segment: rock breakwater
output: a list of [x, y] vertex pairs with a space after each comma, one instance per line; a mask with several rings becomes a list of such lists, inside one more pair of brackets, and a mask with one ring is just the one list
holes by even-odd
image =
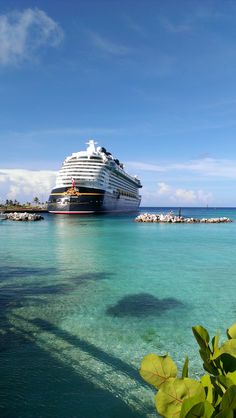
[[231, 219], [226, 217], [208, 218], [188, 218], [181, 216], [177, 216], [172, 213], [164, 214], [155, 214], [143, 213], [145, 214], [141, 214], [135, 218], [135, 222], [154, 223], [207, 223], [231, 223], [232, 221]]
[[13, 212], [6, 214], [6, 219], [14, 221], [38, 221], [44, 219], [42, 216], [34, 213], [26, 213], [28, 212], [20, 213], [16, 212]]

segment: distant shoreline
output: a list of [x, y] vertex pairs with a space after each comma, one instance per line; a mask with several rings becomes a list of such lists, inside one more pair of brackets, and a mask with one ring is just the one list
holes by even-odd
[[25, 213], [23, 212], [32, 213], [47, 213], [49, 212], [45, 209], [35, 208], [13, 208], [15, 207], [8, 208], [0, 207], [0, 212], [9, 213], [15, 212], [18, 213]]
[[[192, 207], [190, 206], [181, 206], [183, 207], [175, 206], [141, 206], [137, 211], [137, 212], [142, 211], [146, 209], [165, 210], [173, 210], [175, 211], [180, 209], [183, 210], [199, 209], [212, 210], [224, 209], [228, 210], [232, 209], [236, 209], [236, 207], [228, 207], [220, 206], [216, 207], [212, 206], [213, 207], [197, 206]], [[23, 212], [32, 213], [49, 213], [47, 209], [43, 208], [33, 207], [21, 207], [17, 206], [17, 207], [12, 206], [8, 207], [0, 206], [0, 212], [8, 213], [15, 212], [19, 213]]]
[[236, 209], [236, 205], [235, 207], [228, 206], [140, 206], [140, 209], [150, 208], [167, 209], [207, 209]]

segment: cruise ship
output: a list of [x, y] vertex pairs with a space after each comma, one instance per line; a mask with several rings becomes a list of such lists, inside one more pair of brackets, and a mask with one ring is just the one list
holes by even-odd
[[93, 140], [89, 140], [87, 144], [87, 150], [74, 153], [66, 158], [58, 174], [55, 186], [51, 192], [48, 203], [48, 212], [56, 214], [84, 214], [114, 212], [129, 212], [138, 210], [141, 200], [139, 190], [142, 186], [139, 179], [130, 175], [125, 172], [123, 164], [117, 159], [113, 158], [112, 154], [103, 147], [96, 147], [97, 143]]

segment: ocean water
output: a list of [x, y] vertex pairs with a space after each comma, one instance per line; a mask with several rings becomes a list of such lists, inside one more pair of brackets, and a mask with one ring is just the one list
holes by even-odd
[[[229, 224], [142, 224], [134, 222], [134, 215], [124, 216], [97, 216], [83, 217], [46, 214], [44, 221], [31, 223], [0, 221], [0, 404], [0, 416], [10, 418], [127, 418], [156, 417], [153, 390], [143, 382], [138, 373], [142, 356], [151, 352], [162, 354], [169, 353], [181, 369], [186, 355], [190, 358], [190, 375], [197, 376], [201, 373], [201, 363], [191, 329], [193, 325], [202, 324], [213, 334], [220, 330], [223, 339], [225, 329], [236, 321], [236, 222]], [[200, 217], [227, 216], [236, 221], [236, 209], [187, 209], [182, 209], [182, 215]], [[168, 209], [142, 209], [149, 212], [164, 212]]]

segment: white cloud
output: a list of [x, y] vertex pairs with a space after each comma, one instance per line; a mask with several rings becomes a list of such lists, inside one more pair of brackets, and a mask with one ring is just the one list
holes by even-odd
[[168, 201], [170, 202], [178, 204], [207, 204], [212, 200], [213, 196], [211, 192], [206, 192], [200, 189], [201, 190], [196, 190], [180, 188], [174, 188], [167, 184], [163, 182], [159, 182], [161, 183], [158, 183], [157, 195], [161, 196], [165, 196]]
[[161, 195], [165, 195], [169, 193], [171, 189], [170, 190], [170, 186], [163, 182], [159, 182], [158, 185], [159, 189], [158, 187], [158, 194]]
[[16, 199], [22, 201], [32, 201], [33, 197], [37, 196], [41, 200], [47, 200], [51, 190], [55, 183], [57, 171], [37, 171], [22, 169], [0, 169], [0, 195], [12, 200]]
[[175, 187], [171, 185], [164, 182], [160, 182], [151, 189], [148, 186], [143, 188], [142, 195], [142, 205], [145, 206], [204, 206], [212, 204], [214, 197], [212, 193], [201, 189], [197, 189], [193, 188], [191, 189], [180, 187]]
[[210, 202], [208, 201], [211, 201], [213, 196], [212, 193], [208, 192], [207, 193], [201, 190], [190, 190], [179, 188], [174, 191], [173, 199], [174, 200], [172, 201], [195, 204], [193, 203], [200, 204], [206, 204]]
[[38, 9], [27, 9], [21, 12], [17, 11], [4, 15], [0, 15], [0, 64], [5, 65], [18, 64], [31, 58], [34, 51], [44, 46], [48, 46], [55, 47], [59, 45], [63, 38], [63, 32], [59, 25], [43, 11]]

